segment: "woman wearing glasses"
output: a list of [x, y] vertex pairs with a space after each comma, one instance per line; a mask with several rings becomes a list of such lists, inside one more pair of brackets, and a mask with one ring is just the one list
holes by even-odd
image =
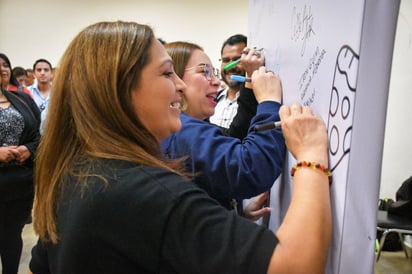
[[[173, 42], [165, 45], [166, 49], [173, 60], [176, 73], [185, 83], [187, 87], [183, 95], [184, 101], [186, 105], [181, 115], [182, 129], [162, 142], [162, 151], [168, 157], [173, 159], [187, 156], [186, 167], [192, 174], [196, 183], [226, 208], [241, 210], [241, 200], [255, 196], [270, 189], [274, 181], [281, 173], [285, 151], [284, 139], [280, 130], [272, 130], [264, 132], [256, 133], [251, 130], [243, 140], [226, 136], [220, 128], [205, 121], [203, 121], [213, 115], [216, 104], [215, 99], [220, 83], [217, 72], [213, 67], [210, 60], [201, 47], [195, 44], [186, 42]], [[266, 72], [262, 66], [259, 71], [270, 76], [272, 81], [265, 82], [265, 86], [255, 87], [255, 95], [258, 103], [257, 112], [251, 123], [251, 129], [256, 125], [279, 120], [278, 112], [281, 105], [281, 89], [280, 82], [272, 72]], [[242, 58], [252, 57], [255, 49], [246, 49], [245, 53]], [[260, 64], [255, 56], [249, 63]]]

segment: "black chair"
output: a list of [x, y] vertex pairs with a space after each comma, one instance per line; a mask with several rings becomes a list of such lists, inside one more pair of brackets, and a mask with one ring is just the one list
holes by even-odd
[[379, 210], [377, 218], [377, 230], [383, 232], [381, 237], [380, 242], [379, 248], [377, 252], [377, 257], [376, 261], [378, 261], [380, 257], [381, 252], [384, 246], [385, 241], [387, 234], [393, 232], [398, 233], [399, 238], [403, 249], [407, 258], [408, 258], [408, 253], [405, 245], [403, 239], [403, 234], [412, 234], [412, 220], [405, 217], [399, 216], [392, 214], [390, 214], [386, 211]]

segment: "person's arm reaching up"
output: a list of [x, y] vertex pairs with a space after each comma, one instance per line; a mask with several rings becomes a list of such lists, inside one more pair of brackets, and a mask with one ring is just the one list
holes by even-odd
[[[306, 167], [297, 168], [293, 177], [293, 190], [291, 204], [281, 226], [276, 233], [280, 243], [275, 248], [267, 273], [323, 273], [325, 266], [331, 238], [331, 213], [328, 174], [320, 168]], [[282, 106], [280, 112], [282, 131], [285, 137], [287, 147], [298, 162], [315, 162], [324, 167], [328, 167], [328, 156], [327, 149], [328, 145], [326, 128], [322, 120], [318, 117], [313, 115], [311, 109], [297, 104], [289, 106]]]

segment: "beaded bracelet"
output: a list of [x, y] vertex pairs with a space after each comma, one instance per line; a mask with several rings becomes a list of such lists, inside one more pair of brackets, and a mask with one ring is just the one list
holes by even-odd
[[315, 162], [310, 162], [303, 161], [296, 163], [291, 169], [290, 173], [292, 177], [293, 177], [297, 169], [301, 168], [302, 167], [311, 167], [314, 169], [318, 169], [327, 175], [329, 182], [329, 184], [332, 184], [332, 172], [327, 168], [326, 167]]

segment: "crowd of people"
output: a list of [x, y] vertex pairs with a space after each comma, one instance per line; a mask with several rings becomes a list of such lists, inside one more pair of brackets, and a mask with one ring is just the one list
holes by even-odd
[[[85, 28], [72, 40], [59, 63], [59, 72], [54, 75], [51, 63], [44, 58], [34, 61], [33, 70], [36, 81], [28, 85], [28, 72], [21, 67], [12, 67], [6, 54], [0, 54], [1, 77], [0, 110], [0, 219], [0, 251], [3, 273], [17, 273], [22, 247], [21, 232], [33, 208], [33, 226], [39, 238], [33, 249], [29, 273], [44, 273], [321, 273], [325, 267], [331, 236], [331, 219], [326, 128], [322, 120], [307, 107], [298, 104], [282, 105], [282, 88], [280, 79], [265, 67], [264, 53], [248, 45], [245, 35], [237, 34], [224, 41], [221, 52], [221, 71], [217, 70], [201, 46], [194, 43], [179, 41], [167, 42], [156, 37], [149, 26], [133, 22], [98, 22]], [[297, 160], [293, 174], [293, 192], [290, 207], [279, 229], [274, 231], [252, 222], [271, 211], [265, 204], [267, 193], [281, 172], [287, 148]], [[258, 132], [251, 130], [254, 126], [280, 120], [282, 128]], [[251, 82], [239, 83], [230, 79], [231, 74], [251, 77]], [[226, 70], [224, 65], [233, 60], [240, 60], [236, 66]], [[253, 197], [249, 204], [243, 208], [242, 201]]]

